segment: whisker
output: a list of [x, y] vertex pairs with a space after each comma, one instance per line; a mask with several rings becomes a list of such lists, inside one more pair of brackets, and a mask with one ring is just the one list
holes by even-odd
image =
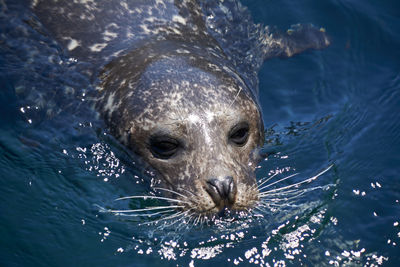
[[116, 213], [116, 215], [128, 217], [152, 217], [158, 215], [172, 212], [172, 210], [167, 210], [165, 211], [161, 211], [149, 214], [126, 214], [122, 213], [120, 214]]
[[270, 184], [268, 184], [264, 186], [261, 188], [259, 188], [259, 191], [261, 191], [266, 188], [278, 183], [288, 179], [299, 174], [300, 173], [297, 173], [290, 175], [286, 177], [276, 181]]
[[128, 197], [123, 197], [115, 199], [115, 201], [130, 199], [143, 199], [145, 200], [146, 198], [153, 199], [168, 200], [166, 201], [174, 202], [190, 204], [191, 203], [183, 200], [174, 199], [165, 197], [153, 196], [126, 196]]
[[128, 213], [139, 212], [148, 211], [164, 209], [169, 209], [182, 208], [185, 206], [174, 205], [170, 205], [172, 206], [160, 206], [145, 208], [141, 209], [125, 210], [110, 210], [112, 209], [107, 210], [107, 212], [116, 213]]
[[302, 184], [307, 183], [312, 181], [313, 180], [309, 178], [309, 179], [304, 180], [300, 182], [296, 183], [286, 186], [274, 189], [272, 189], [268, 191], [262, 192], [262, 194], [267, 194], [272, 192], [276, 192], [283, 191], [283, 190], [298, 186]]
[[240, 87], [240, 88], [235, 96], [233, 100], [228, 107], [228, 108], [225, 109], [225, 113], [230, 107], [231, 109], [231, 107], [236, 100], [242, 90], [242, 87]]
[[195, 197], [197, 196], [192, 192], [183, 188], [178, 188], [190, 194]]
[[281, 204], [277, 203], [270, 202], [268, 203], [260, 203], [261, 206], [267, 208], [279, 208], [284, 207], [291, 206], [290, 204], [294, 203], [292, 202], [290, 202], [286, 201], [286, 202]]
[[[306, 188], [302, 189], [289, 189], [285, 191], [286, 190], [281, 191], [271, 192], [263, 192], [259, 193], [259, 197], [265, 198], [271, 196], [275, 196], [280, 197], [289, 196], [293, 194], [295, 194], [303, 190], [306, 190]], [[270, 191], [272, 191], [271, 189]]]
[[206, 220], [205, 217], [202, 216], [200, 220], [200, 225], [204, 224], [205, 220]]
[[200, 217], [202, 215], [199, 215], [194, 221], [194, 225], [197, 225], [198, 221], [199, 223]]
[[[193, 214], [188, 214], [189, 218], [187, 222], [186, 223], [188, 226], [189, 224], [190, 222], [191, 224], [191, 220], [194, 220], [195, 216], [191, 215]], [[193, 224], [192, 223], [191, 228], [193, 228]]]
[[258, 180], [257, 186], [260, 187], [267, 182], [273, 178], [280, 173], [278, 172], [276, 172], [276, 173], [269, 177], [266, 177], [262, 179], [259, 181]]
[[327, 167], [327, 168], [316, 175], [313, 177], [317, 178], [325, 173], [334, 166], [333, 165], [332, 163], [331, 165]]
[[[261, 213], [265, 213], [266, 211], [264, 208], [264, 206], [258, 205], [254, 207], [254, 209], [260, 211]], [[261, 204], [260, 202], [259, 204]]]
[[167, 189], [166, 188], [154, 187], [154, 189], [159, 190], [167, 191], [168, 192], [181, 196], [185, 198], [189, 198], [188, 197], [173, 190]]
[[[263, 214], [267, 214], [270, 213], [271, 209], [276, 209], [275, 207], [272, 207], [266, 204], [262, 204], [261, 206], [261, 202], [260, 204], [257, 208], [258, 212], [259, 210], [259, 215], [263, 216]], [[275, 210], [271, 210], [273, 211]]]
[[279, 192], [274, 192], [270, 193], [264, 192], [260, 192], [259, 195], [260, 197], [271, 196], [280, 196], [293, 193], [298, 192], [299, 189], [288, 189], [290, 190]]
[[144, 225], [155, 224], [161, 221], [170, 219], [174, 218], [178, 216], [184, 215], [184, 214], [188, 212], [186, 211], [181, 211], [177, 213], [166, 217], [164, 218], [159, 219], [155, 221], [146, 222], [141, 224], [138, 225]]
[[298, 194], [304, 192], [304, 193], [315, 190], [320, 189], [324, 190], [327, 186], [331, 186], [331, 184], [324, 186], [318, 186], [310, 188], [299, 189], [295, 190], [290, 190], [278, 192], [272, 193], [268, 193], [264, 192], [259, 194], [259, 197], [266, 199], [266, 197], [273, 196], [286, 196], [290, 197], [291, 194]]
[[[312, 177], [296, 183], [286, 186], [274, 189], [268, 190], [270, 191], [261, 192], [261, 194], [266, 194], [272, 192], [276, 192], [291, 188], [306, 183], [310, 182], [316, 179], [320, 176], [327, 172], [333, 165], [333, 164], [327, 168], [316, 175]], [[287, 179], [291, 177], [292, 175], [282, 179]], [[273, 183], [269, 185], [265, 187], [263, 188], [265, 188], [273, 184], [275, 183]], [[298, 175], [296, 174], [298, 173], [294, 174], [294, 175]]]
[[168, 227], [169, 227], [182, 220], [186, 216], [188, 212], [185, 212], [181, 214], [179, 218], [178, 218], [173, 222], [170, 224], [166, 224], [163, 226]]
[[297, 194], [294, 195], [281, 198], [275, 198], [271, 199], [267, 198], [264, 198], [261, 200], [269, 203], [272, 203], [287, 202], [287, 201], [295, 199], [301, 196], [302, 195], [303, 195], [308, 191], [302, 191]]

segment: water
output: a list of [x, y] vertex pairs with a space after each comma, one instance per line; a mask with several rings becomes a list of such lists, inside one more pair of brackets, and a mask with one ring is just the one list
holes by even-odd
[[[102, 207], [126, 207], [133, 204], [114, 202], [117, 197], [147, 192], [148, 187], [138, 161], [108, 135], [104, 126], [85, 105], [85, 93], [92, 83], [79, 74], [80, 64], [64, 58], [49, 36], [41, 36], [44, 45], [36, 52], [29, 39], [23, 39], [18, 30], [8, 25], [19, 25], [26, 14], [22, 10], [13, 19], [1, 17], [1, 34], [8, 33], [6, 42], [3, 35], [0, 44], [0, 122], [0, 262], [2, 266], [83, 266], [94, 264], [103, 266], [180, 265], [236, 264], [305, 265], [371, 265], [398, 266], [400, 262], [399, 246], [400, 240], [400, 95], [400, 5], [395, 1], [302, 1], [293, 2], [271, 1], [242, 1], [249, 8], [255, 21], [284, 29], [297, 22], [311, 22], [325, 27], [332, 40], [331, 46], [321, 51], [310, 51], [289, 59], [275, 59], [265, 62], [260, 73], [260, 98], [267, 132], [265, 150], [269, 155], [256, 172], [259, 180], [279, 169], [278, 179], [299, 172], [291, 181], [283, 181], [283, 186], [311, 177], [332, 164], [332, 168], [313, 182], [300, 188], [324, 188], [311, 190], [295, 201], [294, 205], [266, 212], [264, 217], [206, 227], [196, 227], [186, 232], [173, 225], [168, 228], [149, 225], [139, 225], [137, 218], [122, 217], [102, 212], [96, 204]], [[63, 60], [64, 64], [48, 64], [47, 55], [54, 55], [54, 63]], [[44, 100], [42, 106], [36, 104], [41, 96]], [[72, 89], [79, 90], [79, 99]], [[33, 57], [35, 64], [26, 60]]]

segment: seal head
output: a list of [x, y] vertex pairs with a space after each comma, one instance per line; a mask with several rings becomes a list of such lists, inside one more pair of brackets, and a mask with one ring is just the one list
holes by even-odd
[[[262, 119], [258, 106], [247, 87], [240, 78], [228, 69], [215, 64], [215, 60], [196, 55], [193, 51], [186, 51], [178, 48], [172, 53], [159, 54], [143, 66], [136, 63], [140, 56], [136, 53], [122, 58], [107, 67], [103, 76], [103, 89], [105, 93], [102, 101], [98, 102], [114, 132], [113, 134], [139, 155], [156, 171], [162, 186], [171, 191], [171, 197], [183, 200], [186, 209], [197, 213], [206, 214], [219, 212], [223, 209], [244, 210], [252, 207], [258, 200], [258, 194], [254, 172], [255, 163], [253, 154], [256, 148], [262, 145], [264, 139]], [[143, 57], [149, 59], [151, 52], [147, 51]], [[130, 76], [128, 69], [137, 74]]]

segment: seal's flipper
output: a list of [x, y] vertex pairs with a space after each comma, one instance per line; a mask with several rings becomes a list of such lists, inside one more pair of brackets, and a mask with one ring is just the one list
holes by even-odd
[[264, 49], [264, 60], [275, 57], [290, 57], [294, 55], [302, 52], [308, 49], [321, 49], [327, 47], [330, 43], [329, 39], [323, 28], [318, 28], [310, 24], [295, 24], [297, 25], [292, 25], [290, 29], [283, 33], [278, 31], [274, 28], [266, 27], [265, 29], [266, 33], [265, 37], [263, 41]]
[[235, 68], [235, 70], [243, 79], [255, 95], [258, 95], [258, 81], [257, 74], [264, 61], [270, 58], [277, 57], [289, 57], [308, 49], [321, 49], [329, 45], [329, 40], [325, 31], [310, 24], [297, 24], [285, 32], [280, 31], [274, 27], [264, 27], [259, 24], [255, 24], [248, 9], [236, 0], [197, 0], [202, 9], [205, 23], [208, 33], [217, 41], [227, 57]]

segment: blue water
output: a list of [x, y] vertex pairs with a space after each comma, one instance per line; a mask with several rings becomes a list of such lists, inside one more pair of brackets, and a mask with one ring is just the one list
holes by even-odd
[[[165, 227], [141, 224], [147, 220], [105, 214], [99, 207], [127, 207], [128, 203], [116, 204], [115, 199], [121, 196], [147, 193], [149, 185], [135, 158], [108, 135], [102, 122], [85, 106], [86, 94], [92, 83], [79, 73], [83, 66], [64, 57], [50, 36], [41, 35], [42, 49], [36, 52], [34, 41], [23, 38], [22, 20], [29, 17], [22, 11], [12, 18], [0, 18], [0, 266], [7, 266], [126, 266], [204, 265], [213, 264], [246, 265], [255, 264], [284, 266], [369, 265], [400, 266], [400, 4], [396, 1], [260, 1], [242, 1], [250, 10], [256, 22], [285, 29], [295, 23], [311, 23], [324, 27], [331, 38], [331, 45], [322, 51], [309, 51], [289, 59], [275, 59], [265, 62], [260, 73], [260, 102], [263, 110], [266, 138], [264, 149], [268, 154], [256, 172], [259, 180], [275, 171], [281, 172], [277, 179], [299, 172], [292, 180], [283, 180], [283, 186], [312, 177], [332, 164], [331, 169], [303, 188], [311, 189], [291, 205], [264, 212], [264, 218], [235, 223], [193, 228], [185, 231], [173, 226]], [[48, 62], [48, 55], [53, 55], [54, 64]]]

